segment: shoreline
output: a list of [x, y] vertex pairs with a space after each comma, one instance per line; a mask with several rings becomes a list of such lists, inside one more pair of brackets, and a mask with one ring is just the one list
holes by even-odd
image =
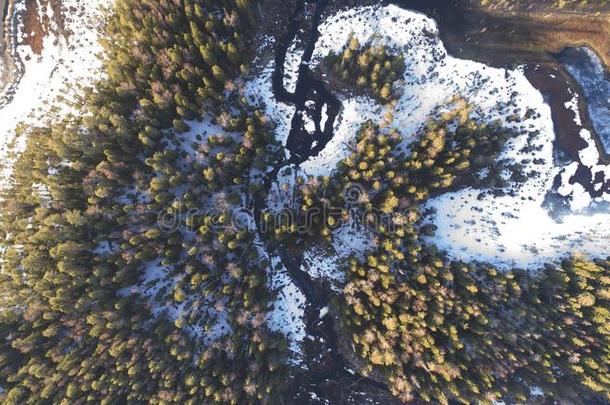
[[[508, 11], [475, 6], [465, 0], [389, 0], [405, 8], [420, 12], [434, 19], [438, 25], [439, 35], [447, 50], [454, 57], [480, 62], [493, 67], [510, 68], [524, 66], [527, 79], [547, 100], [552, 109], [552, 117], [556, 135], [555, 146], [575, 161], [579, 161], [579, 151], [586, 148], [588, 144], [580, 135], [580, 129], [588, 129], [596, 145], [600, 158], [600, 164], [610, 164], [610, 155], [605, 149], [589, 115], [585, 95], [579, 83], [565, 68], [556, 56], [568, 49], [586, 47], [596, 54], [604, 68], [606, 77], [610, 79], [610, 41], [599, 42], [599, 37], [606, 38], [610, 35], [610, 8], [596, 13], [589, 10], [560, 10], [552, 9], [547, 12], [538, 9], [529, 14], [518, 8]], [[565, 102], [570, 101], [573, 93], [578, 96], [578, 110], [583, 125], [576, 125], [574, 112], [565, 106]], [[596, 29], [585, 31], [578, 24], [590, 24], [590, 19], [598, 22]], [[557, 37], [555, 43], [548, 40]]]
[[[551, 107], [556, 137], [555, 142], [557, 147], [567, 154], [573, 161], [579, 161], [579, 152], [587, 147], [588, 143], [579, 136], [580, 130], [584, 128], [590, 131], [600, 154], [600, 164], [608, 164], [610, 160], [590, 117], [587, 107], [585, 95], [580, 85], [565, 68], [560, 62], [541, 64], [529, 64], [525, 66], [525, 73], [528, 80], [536, 89], [542, 93]], [[570, 102], [574, 95], [578, 95], [578, 115], [582, 123], [581, 125], [576, 123], [576, 113], [564, 104]]]

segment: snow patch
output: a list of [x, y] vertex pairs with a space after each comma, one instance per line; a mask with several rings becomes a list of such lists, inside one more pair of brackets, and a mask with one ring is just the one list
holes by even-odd
[[273, 308], [268, 315], [268, 324], [270, 329], [276, 331], [283, 333], [289, 340], [291, 351], [297, 355], [301, 354], [300, 342], [306, 337], [304, 318], [304, 306], [306, 302], [306, 298], [303, 294], [292, 281], [279, 257], [273, 256], [271, 259], [271, 267], [269, 285], [270, 289], [278, 291], [278, 297], [273, 304]]

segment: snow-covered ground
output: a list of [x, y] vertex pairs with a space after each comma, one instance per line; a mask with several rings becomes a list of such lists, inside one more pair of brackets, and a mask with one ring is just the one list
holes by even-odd
[[[61, 116], [72, 110], [70, 106], [56, 100], [61, 95], [70, 102], [78, 92], [78, 86], [87, 86], [98, 75], [97, 70], [100, 66], [97, 55], [101, 49], [97, 41], [98, 26], [103, 20], [100, 15], [100, 7], [110, 6], [112, 0], [65, 0], [61, 2], [64, 15], [64, 32], [70, 32], [69, 36], [56, 33], [60, 31], [57, 26], [52, 27], [44, 38], [42, 52], [37, 55], [30, 46], [22, 43], [27, 34], [23, 32], [24, 25], [21, 19], [15, 22], [17, 37], [13, 52], [23, 63], [23, 71], [21, 76], [15, 71], [18, 81], [12, 86], [7, 86], [4, 94], [0, 94], [0, 160], [1, 164], [0, 185], [4, 184], [11, 171], [12, 161], [11, 152], [20, 152], [25, 145], [26, 136], [16, 137], [15, 128], [21, 122], [36, 124], [42, 124], [48, 120]], [[51, 24], [55, 24], [51, 6], [39, 9], [40, 19], [47, 17]], [[19, 15], [25, 10], [25, 0], [15, 0], [15, 14]]]
[[[287, 104], [276, 102], [273, 94], [272, 85], [272, 77], [274, 69], [273, 64], [271, 63], [262, 69], [258, 76], [246, 84], [246, 92], [250, 97], [252, 101], [265, 102], [265, 111], [268, 117], [272, 118], [277, 126], [275, 130], [276, 137], [281, 143], [285, 144], [289, 134], [291, 120], [296, 111], [295, 107]], [[285, 84], [289, 90], [295, 85], [296, 75], [289, 73], [297, 70], [299, 61], [294, 58], [286, 57], [286, 63], [287, 67], [290, 63], [298, 65], [296, 67], [292, 66], [286, 68], [287, 75], [294, 78], [292, 82], [285, 79]]]
[[315, 246], [310, 248], [304, 253], [303, 262], [301, 270], [305, 271], [314, 279], [323, 280], [329, 282], [331, 289], [337, 292], [342, 292], [345, 279], [343, 268], [347, 263], [345, 259], [354, 255], [364, 258], [364, 252], [372, 249], [374, 245], [372, 237], [364, 230], [358, 228], [353, 220], [351, 222], [337, 229], [333, 236], [332, 246], [328, 249], [322, 249]]
[[[338, 13], [321, 24], [320, 35], [311, 65], [315, 66], [325, 55], [342, 50], [351, 33], [363, 44], [369, 42], [386, 44], [403, 53], [407, 64], [401, 96], [396, 105], [382, 106], [367, 97], [342, 97], [343, 109], [335, 124], [335, 136], [319, 155], [310, 159], [301, 166], [301, 175], [328, 175], [339, 161], [348, 154], [348, 144], [355, 138], [357, 129], [368, 119], [379, 121], [385, 116], [389, 126], [400, 131], [407, 145], [442, 106], [457, 95], [467, 101], [473, 108], [474, 118], [487, 123], [497, 120], [505, 127], [515, 130], [516, 135], [509, 140], [501, 156], [522, 164], [528, 179], [524, 184], [513, 184], [510, 195], [500, 197], [470, 189], [445, 194], [428, 202], [427, 207], [437, 210], [432, 222], [438, 227], [437, 235], [428, 239], [458, 259], [488, 261], [503, 267], [516, 266], [530, 267], [559, 259], [574, 252], [581, 252], [592, 256], [605, 257], [610, 247], [610, 212], [604, 211], [591, 216], [578, 210], [591, 204], [578, 186], [569, 184], [571, 176], [564, 176], [561, 191], [572, 203], [573, 211], [555, 221], [543, 205], [557, 175], [564, 169], [555, 165], [553, 157], [554, 132], [550, 108], [541, 95], [527, 80], [521, 69], [510, 70], [493, 68], [477, 62], [449, 57], [438, 35], [438, 28], [433, 20], [425, 16], [393, 6], [357, 8]], [[274, 67], [271, 61], [258, 77], [248, 84], [247, 90], [252, 100], [264, 102], [267, 114], [279, 125], [278, 139], [285, 142], [293, 112], [292, 108], [276, 101], [273, 96], [270, 77]], [[607, 170], [598, 166], [597, 151], [591, 146], [581, 152], [581, 162], [598, 171]], [[293, 46], [288, 53], [286, 71], [293, 71], [299, 59]]]
[[301, 354], [300, 343], [306, 336], [304, 317], [306, 299], [304, 295], [296, 286], [292, 281], [279, 257], [273, 256], [271, 259], [271, 272], [269, 282], [269, 287], [273, 290], [278, 292], [278, 297], [274, 303], [272, 309], [268, 314], [268, 324], [271, 330], [277, 331], [282, 333], [289, 339], [289, 346], [293, 354], [292, 360], [298, 361]]

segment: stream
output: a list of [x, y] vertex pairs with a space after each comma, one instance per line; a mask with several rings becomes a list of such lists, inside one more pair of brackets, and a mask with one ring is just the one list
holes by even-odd
[[[285, 147], [290, 153], [290, 158], [279, 162], [265, 177], [265, 189], [269, 191], [281, 168], [291, 165], [297, 166], [321, 152], [333, 137], [335, 121], [340, 111], [341, 103], [326, 87], [323, 81], [315, 77], [309, 66], [320, 33], [318, 29], [322, 14], [330, 0], [297, 0], [294, 12], [289, 19], [288, 29], [276, 45], [275, 54], [275, 67], [272, 78], [273, 94], [278, 101], [296, 107]], [[350, 370], [351, 366], [341, 354], [332, 313], [320, 319], [319, 315], [322, 309], [329, 306], [330, 293], [311, 278], [307, 272], [301, 270], [302, 256], [291, 252], [285, 246], [281, 247], [260, 232], [270, 256], [279, 257], [284, 265], [291, 280], [306, 298], [305, 315], [306, 331], [312, 343], [312, 352], [304, 355], [304, 365], [308, 368], [312, 367], [313, 360], [323, 363], [321, 368], [318, 363], [313, 370], [307, 371], [302, 377], [294, 381], [290, 391], [295, 398], [308, 392], [313, 392], [325, 398], [323, 384], [338, 379], [347, 379], [353, 385], [360, 383], [379, 389], [387, 389], [385, 385], [369, 378], [360, 375]], [[310, 26], [299, 67], [295, 91], [291, 92], [284, 86], [285, 62], [288, 50], [301, 30], [307, 30], [306, 26]], [[260, 222], [265, 204], [262, 194], [256, 197], [254, 203], [254, 212], [258, 229], [262, 229]], [[308, 4], [316, 4], [310, 23], [306, 25]]]
[[[296, 88], [293, 93], [289, 92], [284, 85], [285, 63], [288, 49], [296, 37], [304, 21], [306, 0], [298, 0], [296, 5], [295, 12], [290, 19], [289, 29], [281, 39], [276, 49], [275, 58], [275, 68], [272, 79], [274, 97], [280, 102], [294, 106], [296, 110], [291, 122], [291, 127], [286, 145], [286, 149], [290, 152], [293, 159], [291, 163], [299, 164], [322, 151], [328, 142], [332, 139], [334, 124], [341, 105], [338, 99], [327, 89], [322, 81], [314, 77], [309, 67], [316, 43], [319, 37], [318, 25], [320, 24], [321, 14], [328, 4], [329, 0], [321, 0], [317, 1], [311, 24], [312, 26], [299, 67]], [[306, 119], [314, 123], [314, 130], [306, 129]], [[323, 125], [323, 111], [326, 106], [325, 121]]]

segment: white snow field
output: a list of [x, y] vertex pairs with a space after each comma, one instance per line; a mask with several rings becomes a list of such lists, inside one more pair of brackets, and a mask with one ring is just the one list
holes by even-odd
[[[473, 106], [473, 117], [482, 122], [499, 121], [503, 127], [514, 129], [516, 134], [507, 144], [501, 156], [522, 164], [528, 179], [524, 184], [512, 184], [510, 195], [498, 197], [469, 188], [440, 196], [429, 201], [424, 208], [435, 208], [433, 222], [438, 228], [436, 235], [427, 240], [447, 251], [454, 259], [490, 262], [502, 268], [517, 267], [535, 268], [547, 262], [554, 262], [573, 253], [582, 253], [594, 257], [605, 257], [610, 249], [610, 213], [607, 209], [591, 215], [582, 210], [594, 203], [581, 186], [569, 184], [572, 175], [563, 175], [560, 193], [570, 200], [572, 211], [556, 221], [543, 206], [544, 199], [552, 188], [554, 180], [565, 168], [556, 166], [553, 159], [554, 131], [550, 108], [541, 95], [527, 80], [522, 70], [497, 69], [473, 61], [458, 59], [448, 55], [439, 37], [436, 23], [426, 16], [394, 6], [358, 8], [340, 12], [323, 22], [311, 65], [315, 66], [327, 54], [343, 50], [350, 35], [355, 35], [361, 43], [386, 44], [405, 55], [406, 71], [401, 85], [402, 95], [395, 106], [382, 106], [367, 97], [341, 96], [342, 110], [335, 124], [335, 136], [318, 156], [311, 158], [301, 166], [300, 175], [329, 175], [339, 161], [345, 157], [360, 125], [368, 119], [380, 122], [389, 111], [393, 114], [387, 125], [401, 132], [407, 147], [426, 123], [456, 94]], [[286, 141], [294, 108], [275, 101], [271, 86], [271, 75], [274, 66], [272, 61], [246, 87], [251, 99], [265, 104], [266, 112], [278, 125], [278, 140]], [[610, 177], [607, 167], [599, 165], [599, 154], [591, 141], [590, 147], [580, 152], [582, 163]], [[298, 51], [293, 45], [286, 59], [286, 72], [294, 72], [299, 62]], [[329, 262], [341, 262], [335, 259], [331, 261], [319, 261], [324, 269], [311, 268], [316, 264], [309, 261], [307, 268], [315, 274], [328, 273]], [[344, 246], [360, 239], [344, 231], [340, 243]], [[525, 113], [531, 109], [536, 113], [523, 120]], [[359, 251], [355, 249], [337, 249], [343, 252]], [[522, 118], [515, 124], [514, 116]], [[280, 193], [285, 197], [290, 193]]]
[[[13, 38], [14, 46], [12, 52], [23, 62], [23, 72], [13, 72], [17, 82], [8, 86], [0, 96], [0, 141], [1, 183], [5, 183], [10, 175], [13, 158], [11, 152], [20, 152], [25, 146], [26, 136], [17, 136], [15, 129], [20, 122], [42, 124], [50, 119], [60, 117], [73, 110], [68, 104], [57, 102], [57, 97], [62, 96], [69, 101], [73, 100], [78, 93], [78, 87], [89, 85], [96, 76], [101, 63], [97, 56], [101, 48], [97, 41], [98, 29], [103, 20], [100, 15], [100, 7], [111, 5], [111, 0], [66, 0], [61, 2], [64, 15], [64, 29], [71, 34], [67, 36], [57, 34], [58, 28], [53, 26], [44, 38], [41, 55], [34, 53], [30, 46], [21, 42], [28, 34], [23, 32], [23, 22], [18, 19], [15, 23], [17, 38]], [[50, 24], [55, 25], [51, 6], [37, 10], [45, 15], [39, 19], [48, 18]], [[18, 15], [25, 9], [25, 0], [16, 0], [14, 13]], [[12, 95], [6, 92], [10, 87]]]

